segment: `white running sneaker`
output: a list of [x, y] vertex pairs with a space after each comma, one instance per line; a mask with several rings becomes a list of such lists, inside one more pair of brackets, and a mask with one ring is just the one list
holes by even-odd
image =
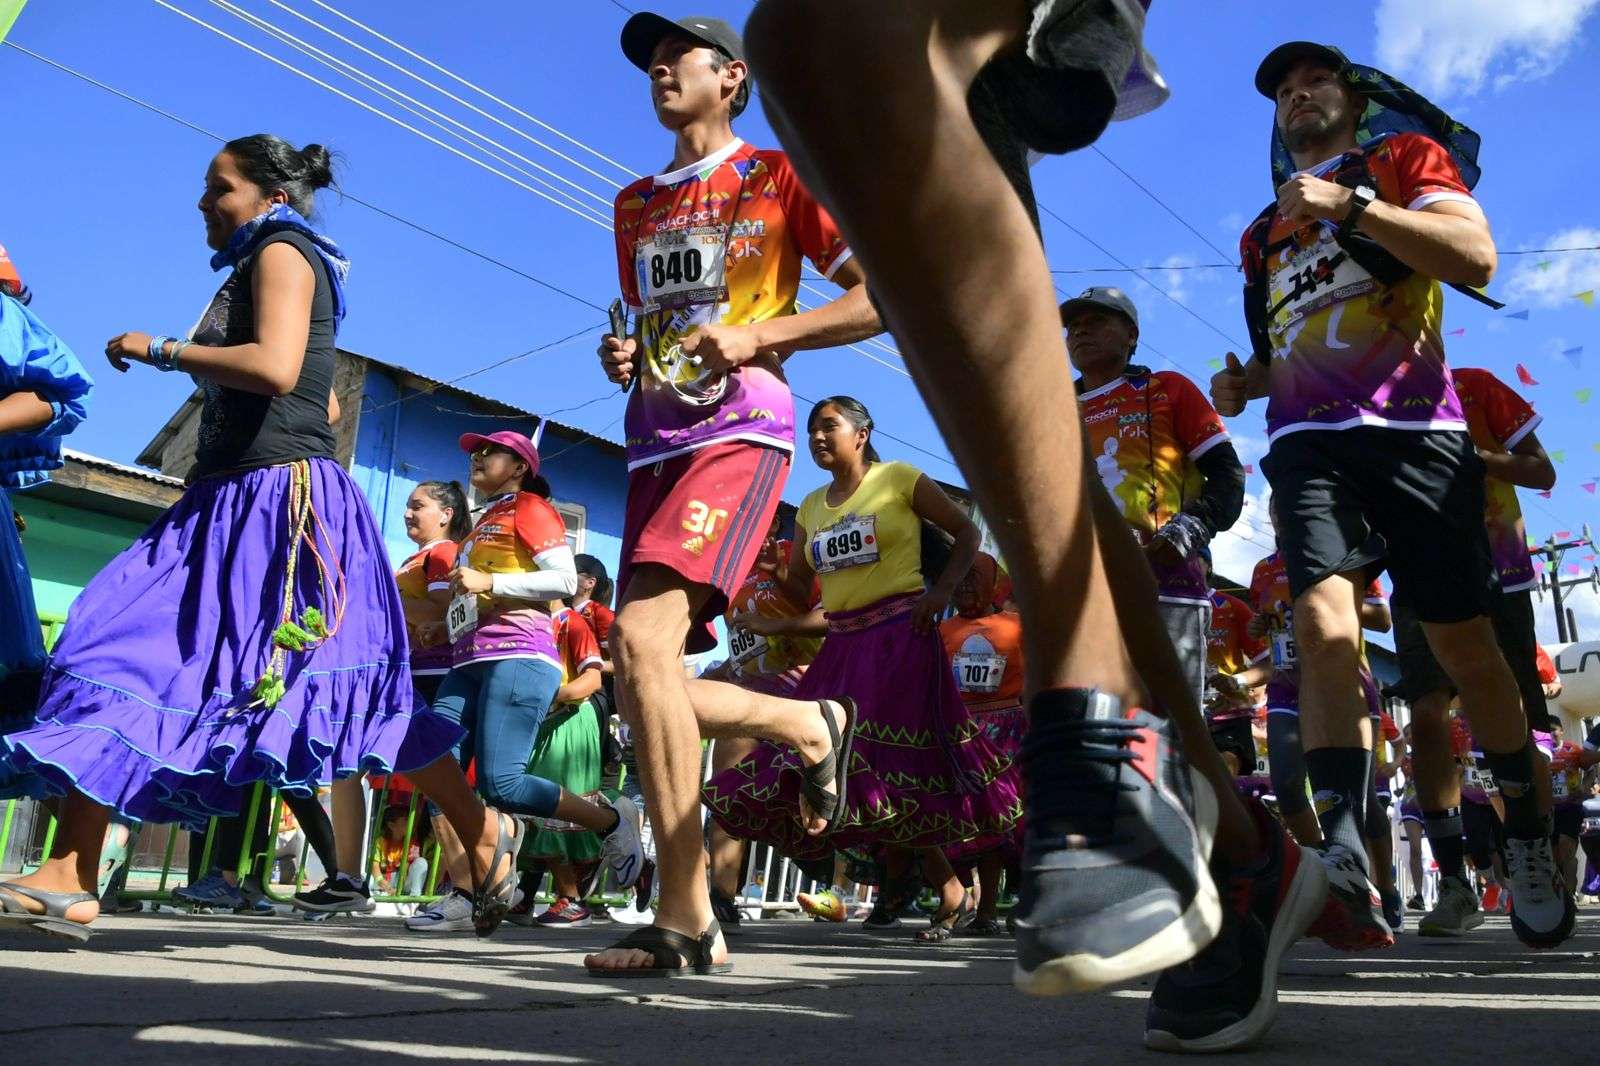
[[1336, 950], [1357, 951], [1393, 946], [1394, 936], [1383, 914], [1381, 897], [1367, 876], [1364, 867], [1357, 857], [1345, 845], [1334, 843], [1318, 853], [1327, 873], [1328, 887], [1323, 913], [1306, 931], [1307, 936], [1321, 939]]
[[405, 920], [405, 928], [415, 932], [452, 932], [469, 931], [473, 929], [471, 899], [458, 892], [452, 891]]
[[611, 802], [610, 806], [619, 816], [618, 825], [602, 839], [601, 859], [612, 869], [615, 886], [619, 889], [630, 888], [637, 882], [644, 866], [644, 856], [640, 832], [640, 818], [637, 806], [630, 798], [624, 795]]
[[1574, 901], [1554, 860], [1550, 839], [1546, 836], [1538, 839], [1507, 838], [1504, 857], [1509, 883], [1511, 924], [1518, 938], [1527, 946], [1538, 949], [1554, 948], [1573, 934], [1576, 912]]

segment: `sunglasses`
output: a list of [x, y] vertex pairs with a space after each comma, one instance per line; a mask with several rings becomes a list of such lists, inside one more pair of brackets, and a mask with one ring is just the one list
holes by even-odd
[[517, 458], [521, 458], [516, 453], [502, 446], [490, 444], [486, 444], [479, 447], [469, 454], [474, 458], [486, 459], [496, 454], [503, 454]]

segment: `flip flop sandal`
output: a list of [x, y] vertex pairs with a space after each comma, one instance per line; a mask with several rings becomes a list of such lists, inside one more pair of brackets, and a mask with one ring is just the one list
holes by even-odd
[[[477, 936], [481, 938], [492, 935], [516, 902], [515, 895], [520, 876], [515, 863], [525, 832], [525, 824], [519, 819], [497, 812], [497, 839], [494, 852], [485, 875], [485, 882], [474, 890], [472, 921]], [[487, 880], [495, 875], [505, 861], [508, 870], [491, 883]], [[506, 817], [511, 817], [512, 831], [508, 836], [505, 827]]]
[[652, 966], [620, 969], [587, 968], [590, 977], [602, 979], [636, 979], [718, 975], [732, 973], [733, 964], [710, 962], [720, 926], [714, 921], [698, 939], [657, 926], [640, 927], [606, 950], [637, 950], [651, 953]]
[[[80, 943], [87, 942], [93, 934], [87, 925], [66, 919], [66, 911], [75, 905], [84, 902], [96, 902], [96, 897], [88, 893], [54, 893], [13, 883], [2, 883], [0, 887], [0, 927], [18, 927]], [[34, 914], [14, 897], [30, 898], [44, 907], [44, 914]]]
[[955, 910], [936, 913], [930, 920], [930, 927], [915, 934], [913, 942], [921, 944], [942, 943], [952, 939], [958, 930], [971, 923], [975, 915], [969, 896], [963, 895], [962, 901]]
[[[832, 833], [837, 827], [846, 807], [849, 763], [857, 715], [856, 703], [847, 697], [831, 701], [818, 701], [820, 712], [830, 733], [830, 754], [820, 762], [803, 768], [802, 795], [811, 807], [813, 816], [823, 818], [827, 824], [820, 835]], [[845, 722], [843, 731], [835, 724], [828, 702], [838, 702], [845, 710]], [[831, 785], [834, 791], [825, 791]]]

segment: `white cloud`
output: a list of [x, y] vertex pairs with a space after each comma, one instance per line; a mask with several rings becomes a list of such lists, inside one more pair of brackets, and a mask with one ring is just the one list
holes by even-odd
[[1246, 224], [1251, 219], [1244, 212], [1236, 210], [1226, 213], [1218, 222], [1219, 228], [1223, 231], [1236, 239], [1240, 236]]
[[[1588, 585], [1570, 589], [1565, 592], [1564, 606], [1571, 609], [1581, 637], [1587, 641], [1600, 640], [1600, 597]], [[1534, 601], [1534, 607], [1539, 641], [1548, 647], [1560, 643], [1556, 629], [1554, 611], [1551, 599], [1547, 593], [1542, 600], [1536, 595]], [[1584, 564], [1586, 572], [1589, 564]]]
[[[1518, 255], [1502, 290], [1508, 303], [1538, 307], [1580, 306], [1571, 300], [1575, 293], [1590, 290], [1600, 290], [1600, 251], [1582, 251], [1554, 254]], [[1549, 248], [1600, 247], [1600, 227], [1578, 226], [1554, 233], [1536, 243], [1534, 247]]]
[[1211, 542], [1214, 572], [1226, 579], [1248, 586], [1255, 564], [1270, 552], [1273, 537], [1265, 506], [1265, 493], [1246, 492], [1244, 511], [1232, 530], [1220, 533]]
[[1382, 67], [1431, 96], [1474, 95], [1488, 83], [1497, 91], [1515, 82], [1541, 78], [1557, 68], [1568, 56], [1585, 20], [1600, 6], [1600, 0], [1380, 0], [1375, 15], [1378, 61]]

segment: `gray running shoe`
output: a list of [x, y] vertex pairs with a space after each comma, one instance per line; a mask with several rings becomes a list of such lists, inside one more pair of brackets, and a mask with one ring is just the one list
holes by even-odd
[[640, 820], [638, 808], [632, 800], [624, 795], [609, 804], [619, 817], [618, 825], [602, 839], [601, 859], [613, 870], [615, 886], [620, 889], [630, 888], [637, 882], [643, 869], [644, 857], [640, 832]]
[[1089, 690], [1060, 690], [1035, 697], [1030, 732], [1024, 746], [1027, 820], [1017, 927], [1018, 956], [1012, 979], [1020, 990], [1039, 996], [1091, 991], [1186, 962], [1207, 946], [1222, 925], [1222, 903], [1207, 866], [1217, 819], [1217, 798], [1207, 781], [1189, 770], [1177, 747], [1172, 723], [1137, 709], [1123, 711], [1114, 698]]
[[1475, 890], [1464, 880], [1454, 876], [1441, 877], [1438, 899], [1435, 907], [1419, 920], [1417, 931], [1418, 935], [1435, 937], [1462, 936], [1468, 931], [1483, 925], [1484, 919]]
[[1507, 838], [1504, 857], [1509, 883], [1511, 924], [1516, 935], [1526, 946], [1537, 949], [1553, 949], [1573, 934], [1576, 912], [1574, 899], [1554, 861], [1550, 837], [1535, 839]]
[[405, 928], [415, 932], [464, 932], [473, 930], [471, 899], [459, 892], [451, 891], [416, 914], [405, 919]]

